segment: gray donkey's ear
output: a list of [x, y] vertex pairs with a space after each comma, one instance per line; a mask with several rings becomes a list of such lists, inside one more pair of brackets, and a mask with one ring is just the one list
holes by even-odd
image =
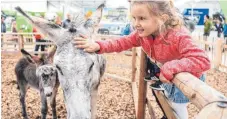
[[33, 56], [25, 50], [23, 49], [21, 49], [21, 52], [24, 58], [26, 58], [28, 62], [33, 63], [35, 63], [34, 59], [33, 61]]

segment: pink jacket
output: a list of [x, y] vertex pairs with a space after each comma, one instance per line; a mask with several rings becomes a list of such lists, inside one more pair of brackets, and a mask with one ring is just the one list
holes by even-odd
[[97, 41], [97, 42], [100, 46], [100, 51], [97, 53], [101, 53], [120, 52], [129, 49], [133, 47], [137, 47], [142, 46], [142, 48], [148, 56], [163, 64], [164, 64], [161, 68], [161, 72], [167, 80], [171, 80], [173, 79], [175, 74], [182, 72], [188, 72], [199, 78], [202, 74], [206, 70], [210, 69], [210, 62], [207, 55], [206, 55], [204, 51], [196, 46], [193, 42], [191, 37], [188, 32], [189, 31], [184, 28], [179, 29], [169, 30], [165, 36], [165, 42], [161, 39], [164, 38], [160, 35], [155, 38], [155, 39], [151, 36], [144, 38], [139, 37], [139, 35], [135, 32], [132, 33], [128, 36], [120, 38], [121, 39], [102, 41]]

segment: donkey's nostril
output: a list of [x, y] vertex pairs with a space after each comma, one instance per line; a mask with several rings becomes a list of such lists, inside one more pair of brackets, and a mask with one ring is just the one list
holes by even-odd
[[48, 93], [47, 92], [46, 96], [49, 97], [52, 95], [52, 92]]

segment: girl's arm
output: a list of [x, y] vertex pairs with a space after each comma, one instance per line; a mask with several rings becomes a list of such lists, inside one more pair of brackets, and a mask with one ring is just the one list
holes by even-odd
[[171, 80], [173, 79], [175, 74], [182, 72], [188, 72], [192, 74], [197, 77], [200, 77], [203, 72], [210, 69], [210, 61], [204, 51], [196, 46], [192, 41], [191, 37], [187, 35], [185, 35], [177, 38], [178, 42], [178, 50], [181, 55], [181, 58], [167, 62], [161, 67], [161, 72], [167, 80]]
[[139, 37], [136, 32], [131, 33], [130, 35], [126, 36], [123, 37], [115, 40], [114, 39], [103, 41], [99, 41], [95, 42], [98, 43], [100, 47], [100, 50], [96, 53], [104, 53], [119, 52], [129, 49], [133, 47], [139, 47], [140, 45]]

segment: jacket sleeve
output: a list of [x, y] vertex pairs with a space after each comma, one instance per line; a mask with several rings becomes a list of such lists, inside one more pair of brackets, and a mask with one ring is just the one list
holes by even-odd
[[210, 61], [204, 51], [196, 46], [192, 41], [190, 36], [184, 35], [186, 36], [181, 36], [177, 38], [178, 42], [178, 48], [177, 48], [181, 56], [181, 58], [167, 62], [161, 67], [161, 72], [163, 75], [167, 80], [171, 80], [173, 79], [175, 74], [182, 72], [188, 72], [195, 76], [199, 78], [203, 72], [210, 69]]
[[122, 37], [123, 38], [115, 39], [111, 39], [104, 41], [96, 41], [96, 44], [97, 42], [100, 46], [100, 50], [97, 53], [101, 54], [102, 53], [120, 52], [131, 48], [134, 47], [139, 47], [140, 45], [139, 37], [136, 32], [131, 33], [130, 35]]

